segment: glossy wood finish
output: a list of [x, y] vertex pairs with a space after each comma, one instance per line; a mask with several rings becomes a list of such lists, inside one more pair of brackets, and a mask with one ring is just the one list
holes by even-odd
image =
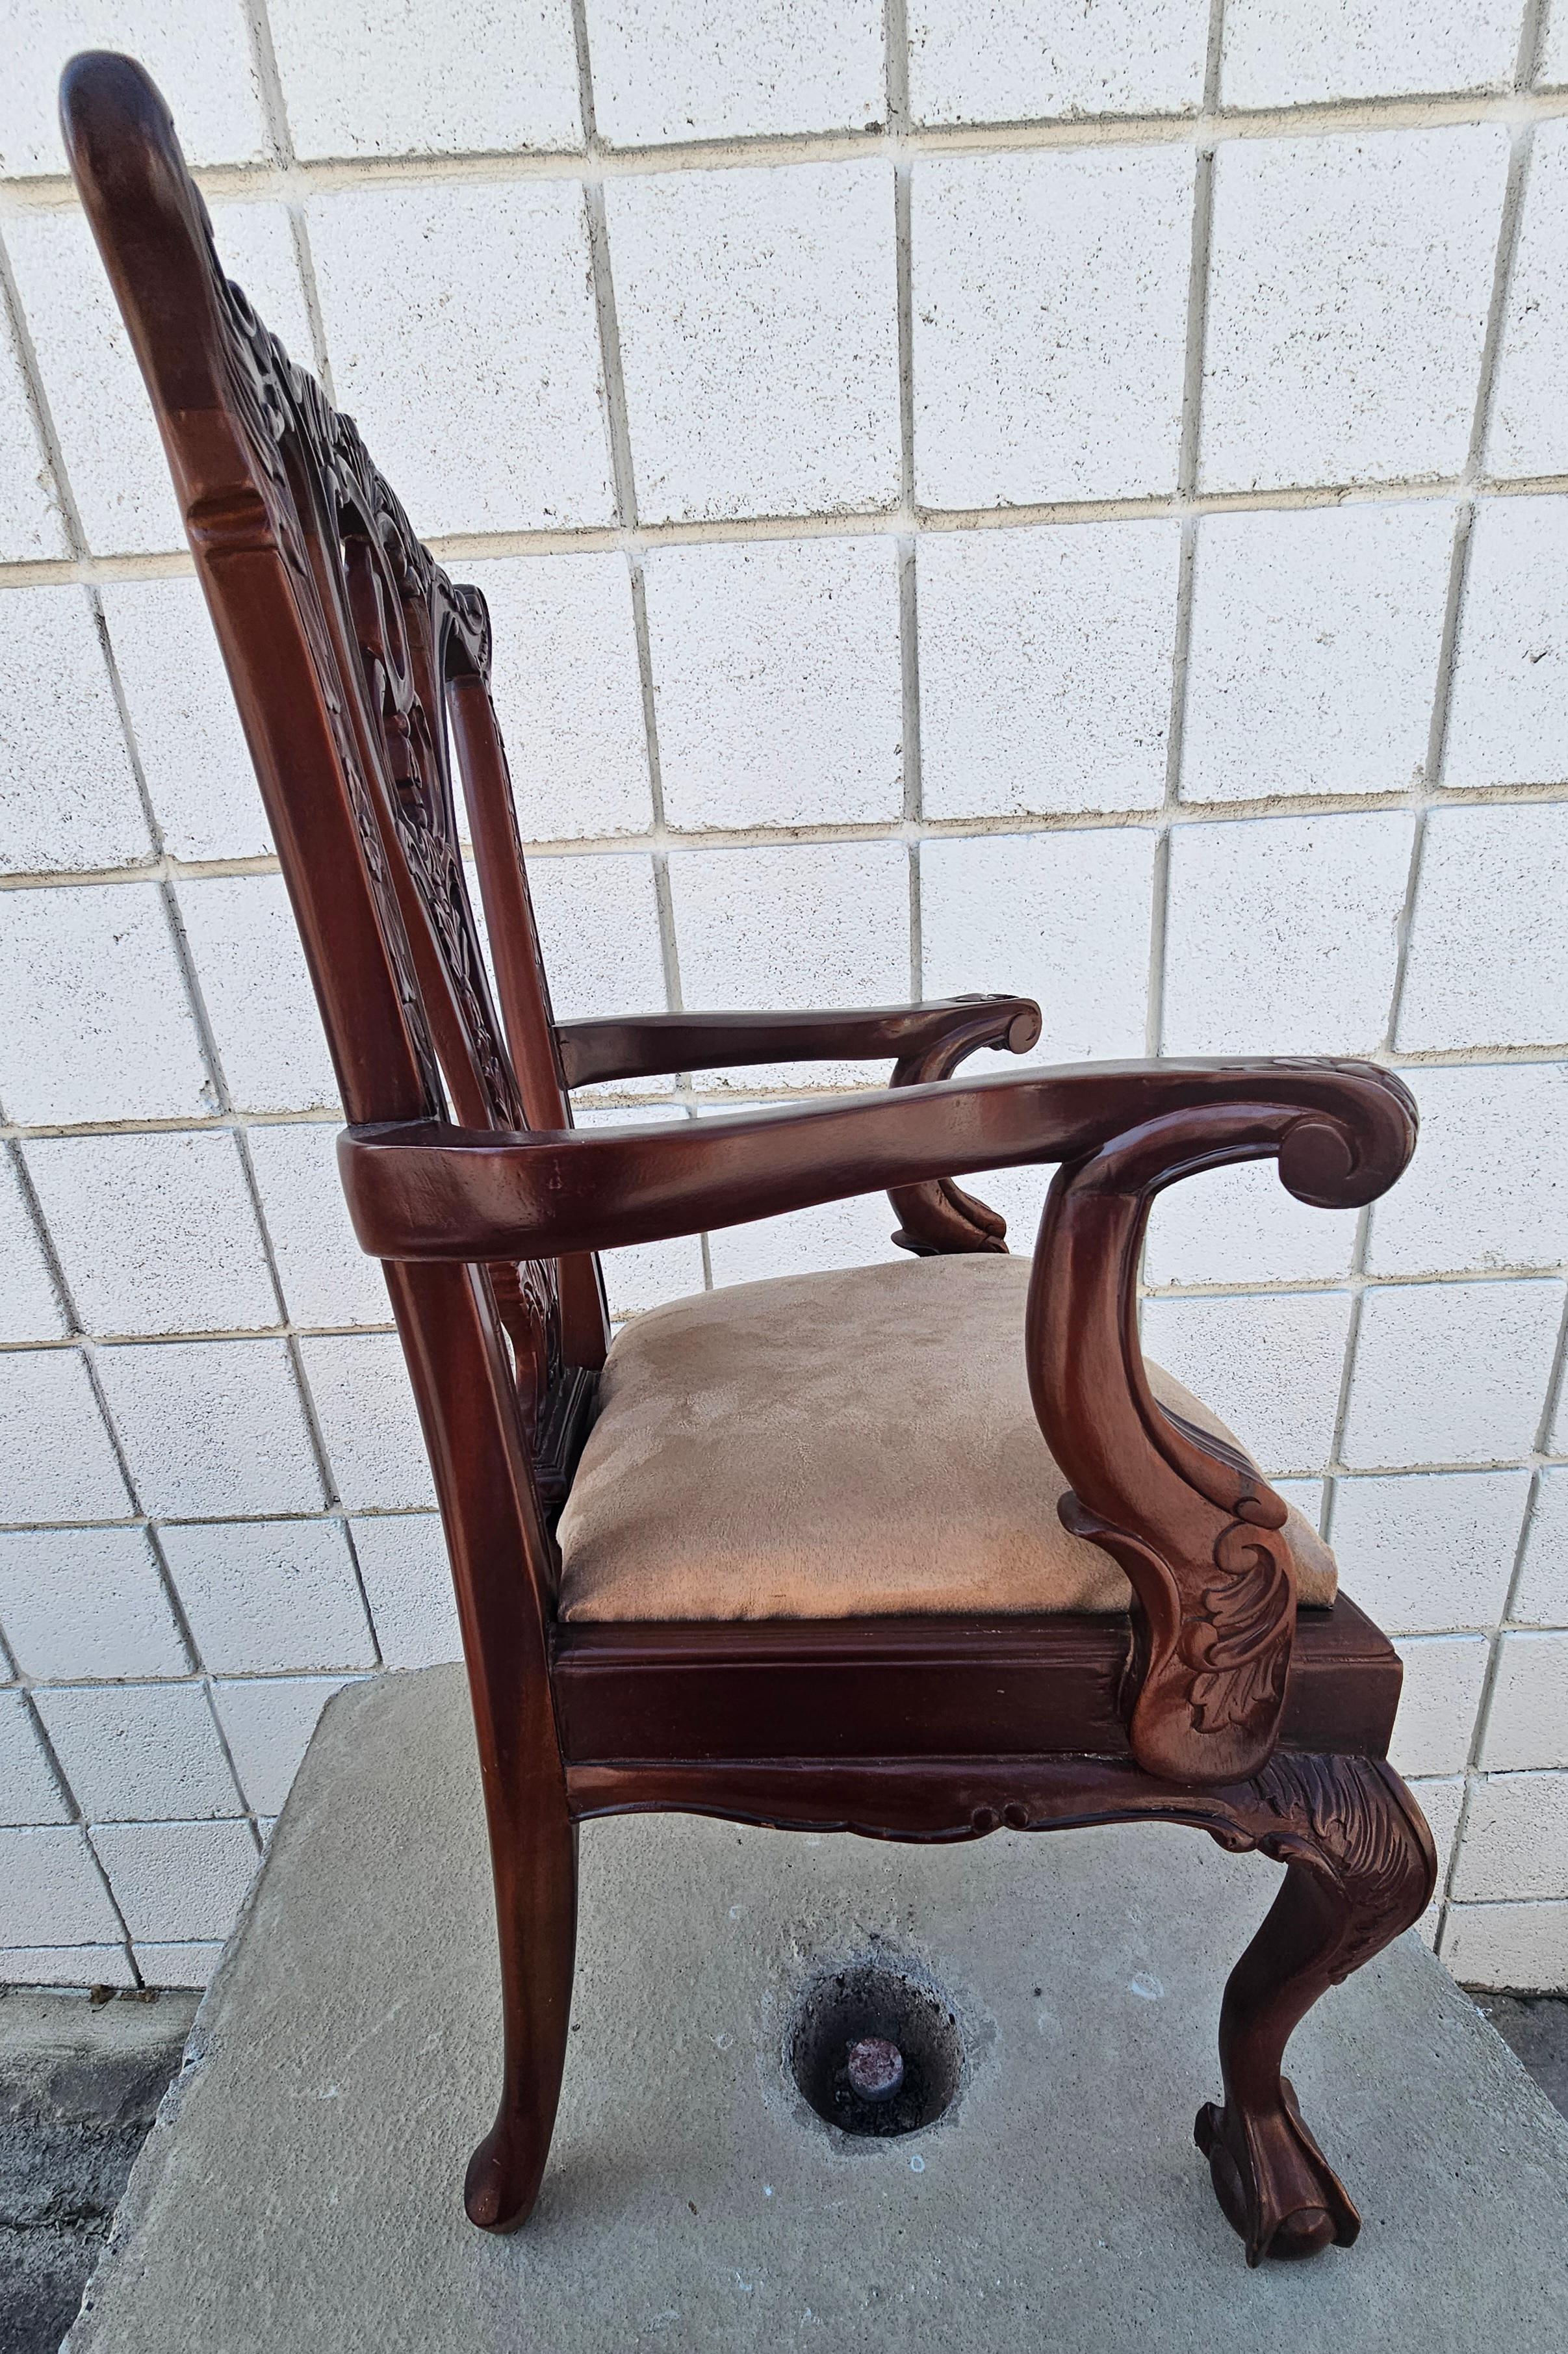
[[[459, 1602], [494, 1870], [505, 2026], [501, 2104], [467, 2179], [473, 2221], [504, 2230], [527, 2217], [546, 2160], [565, 2051], [574, 1939], [577, 1822], [599, 1813], [688, 1807], [734, 1819], [926, 1841], [1069, 1822], [1168, 1819], [1287, 1862], [1285, 1890], [1232, 1981], [1221, 2039], [1225, 2105], [1199, 2117], [1220, 2200], [1256, 2259], [1351, 2237], [1354, 2213], [1297, 2118], [1278, 2061], [1300, 2010], [1417, 1914], [1432, 1883], [1431, 1841], [1383, 1755], [1400, 1672], [1392, 1647], [1346, 1602], [1298, 1626], [1282, 1502], [1245, 1461], [1153, 1404], [1137, 1344], [1136, 1274], [1148, 1204], [1166, 1182], [1234, 1161], [1270, 1156], [1299, 1199], [1349, 1209], [1376, 1197], [1409, 1159], [1414, 1116], [1398, 1080], [1367, 1065], [1304, 1060], [1132, 1064], [963, 1082], [950, 1075], [977, 1048], [1033, 1044], [1038, 1011], [1015, 997], [837, 1013], [630, 1016], [556, 1025], [549, 1003], [489, 679], [484, 602], [432, 562], [357, 437], [226, 281], [162, 99], [133, 62], [100, 54], [68, 69], [61, 101], [69, 161], [148, 387], [298, 920], [348, 1119], [340, 1161], [361, 1242], [382, 1259], [433, 1469]], [[1003, 1222], [954, 1182], [954, 1171], [1056, 1163], [1031, 1286], [1026, 1347], [1038, 1417], [1073, 1488], [1064, 1515], [1125, 1567], [1136, 1597], [1127, 1620], [931, 1620], [597, 1628], [556, 1624], [554, 1510], [570, 1482], [607, 1339], [596, 1252], [885, 1187], [912, 1250], [1000, 1249]], [[674, 1126], [573, 1132], [569, 1087], [660, 1071], [824, 1055], [886, 1056], [893, 1087], [856, 1097]], [[453, 795], [461, 783], [497, 975], [493, 1006], [464, 875]]]
[[[930, 1617], [557, 1626], [552, 1637], [552, 1679], [567, 1772], [594, 1762], [645, 1763], [936, 1757], [970, 1752], [980, 1729], [989, 1755], [1132, 1755], [1122, 1697], [1132, 1639], [1127, 1618], [1065, 1614], [1025, 1617]], [[1280, 1734], [1282, 1748], [1385, 1755], [1400, 1691], [1401, 1662], [1387, 1639], [1347, 1596], [1331, 1610], [1304, 1613], [1290, 1666]]]

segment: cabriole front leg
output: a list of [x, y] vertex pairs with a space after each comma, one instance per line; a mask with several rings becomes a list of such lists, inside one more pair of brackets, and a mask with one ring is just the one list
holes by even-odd
[[1208, 2159], [1220, 2206], [1245, 2243], [1247, 2264], [1308, 2256], [1330, 2244], [1349, 2245], [1360, 2231], [1359, 2214], [1303, 2121], [1281, 2063], [1290, 2032], [1321, 1995], [1371, 1959], [1425, 1911], [1436, 1880], [1436, 1859], [1429, 1829], [1408, 1790], [1386, 1763], [1356, 1757], [1277, 1754], [1248, 1787], [1258, 1819], [1255, 1829], [1213, 1833], [1227, 1848], [1256, 1847], [1287, 1866], [1287, 1877], [1267, 1916], [1227, 1981], [1218, 2037], [1225, 2100], [1199, 2111], [1194, 2137]]

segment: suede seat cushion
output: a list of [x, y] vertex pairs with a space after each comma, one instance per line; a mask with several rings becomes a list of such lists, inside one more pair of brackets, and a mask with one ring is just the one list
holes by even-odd
[[[1124, 1575], [1104, 1552], [1063, 1528], [1055, 1506], [1066, 1484], [1044, 1440], [1030, 1401], [1022, 1347], [1028, 1258], [963, 1255], [761, 1281], [680, 1299], [633, 1320], [613, 1341], [601, 1384], [601, 1405], [560, 1521], [560, 1615], [568, 1621], [743, 1620], [911, 1614], [1125, 1611], [1131, 1596]], [[1294, 1507], [1287, 1525], [1303, 1603], [1330, 1604], [1337, 1587], [1334, 1557]], [[1155, 1395], [1193, 1423], [1237, 1443], [1223, 1425], [1169, 1375], [1150, 1366]]]

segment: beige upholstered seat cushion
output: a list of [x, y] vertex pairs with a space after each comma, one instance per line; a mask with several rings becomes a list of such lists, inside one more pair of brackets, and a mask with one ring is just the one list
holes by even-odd
[[[1022, 1343], [1028, 1258], [965, 1255], [757, 1282], [679, 1300], [636, 1320], [615, 1339], [603, 1376], [601, 1405], [560, 1522], [562, 1617], [575, 1621], [731, 1620], [959, 1612], [1125, 1611], [1130, 1589], [1107, 1554], [1062, 1528], [1055, 1507], [1065, 1483], [1042, 1437], [1029, 1396]], [[1332, 1555], [1294, 1508], [1287, 1523], [1303, 1602], [1331, 1603], [1337, 1580]], [[1155, 1394], [1192, 1421], [1227, 1437], [1224, 1426], [1168, 1375], [1150, 1368]]]

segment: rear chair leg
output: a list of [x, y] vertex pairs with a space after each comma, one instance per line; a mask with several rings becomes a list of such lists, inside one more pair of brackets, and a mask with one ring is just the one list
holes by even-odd
[[1236, 1808], [1252, 1835], [1221, 1840], [1227, 1846], [1255, 1846], [1288, 1868], [1273, 1906], [1228, 1980], [1223, 2005], [1219, 2040], [1225, 2103], [1204, 2105], [1196, 2120], [1195, 2139], [1207, 2158], [1220, 2206], [1245, 2243], [1247, 2262], [1308, 2256], [1332, 2243], [1350, 2245], [1360, 2230], [1360, 2216], [1303, 2122], [1280, 2063], [1292, 2030], [1325, 1990], [1363, 1965], [1423, 1913], [1436, 1881], [1436, 1861], [1430, 1833], [1412, 1796], [1386, 1763], [1351, 1756], [1277, 1754], [1245, 1790], [1249, 1804]]
[[524, 2224], [535, 2206], [548, 2156], [562, 2081], [573, 1980], [577, 1914], [577, 1833], [567, 1812], [564, 1793], [540, 1806], [535, 1792], [534, 1814], [503, 1829], [493, 1817], [492, 1829], [503, 2009], [503, 2078], [495, 2122], [470, 2160], [463, 2200], [470, 2221], [485, 2230], [506, 2233]]

